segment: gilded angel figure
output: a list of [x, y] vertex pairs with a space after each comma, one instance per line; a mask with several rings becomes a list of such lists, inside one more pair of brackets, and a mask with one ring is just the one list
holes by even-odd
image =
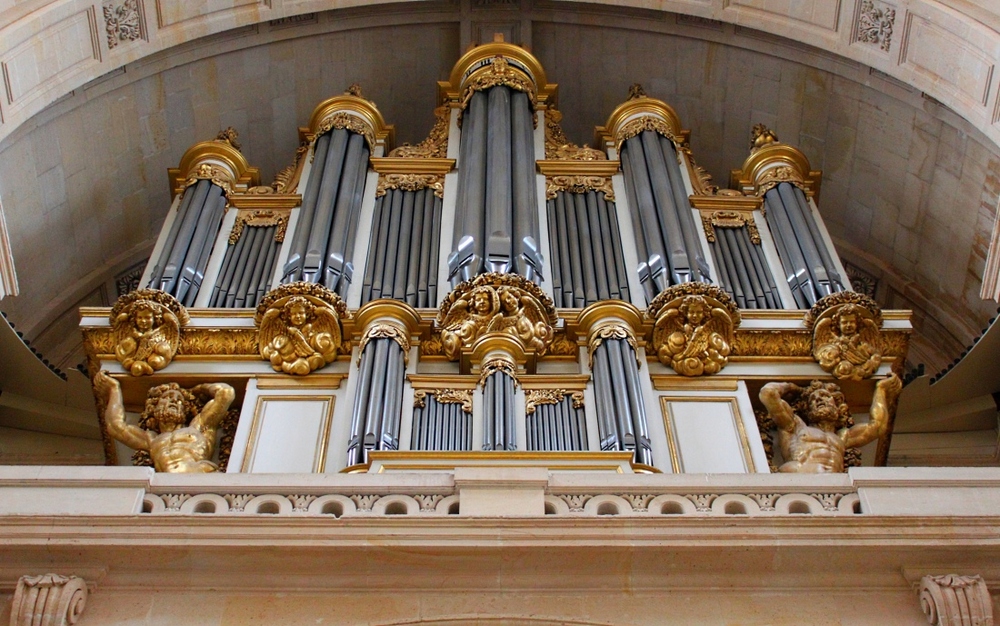
[[149, 375], [168, 366], [180, 346], [180, 326], [188, 320], [186, 310], [169, 295], [155, 290], [141, 290], [122, 297], [111, 312], [112, 330], [115, 342], [115, 357], [132, 376]]
[[492, 287], [484, 286], [472, 290], [458, 298], [450, 307], [442, 334], [442, 342], [445, 355], [454, 360], [458, 358], [462, 346], [469, 344], [482, 332], [486, 329], [495, 316], [499, 315], [500, 305], [498, 293]]
[[727, 364], [733, 340], [733, 324], [730, 316], [723, 308], [715, 307], [703, 296], [695, 294], [683, 297], [679, 306], [666, 311], [657, 322], [654, 332], [654, 344], [659, 346], [657, 356], [662, 363], [670, 365], [677, 373], [687, 376], [697, 376], [717, 373]]
[[290, 296], [266, 310], [260, 323], [259, 340], [261, 355], [270, 362], [274, 370], [295, 375], [305, 375], [328, 364], [336, 358], [340, 340], [339, 320], [335, 312], [329, 307], [316, 305], [304, 296]]
[[881, 363], [881, 351], [877, 348], [879, 332], [878, 328], [869, 311], [859, 305], [848, 303], [839, 307], [830, 315], [819, 317], [814, 330], [814, 356], [821, 367], [838, 379], [861, 380], [873, 375]]
[[552, 328], [548, 325], [545, 315], [534, 298], [527, 295], [522, 295], [518, 289], [510, 287], [501, 287], [499, 291], [500, 309], [485, 330], [508, 332], [520, 338], [527, 348], [534, 349], [539, 355], [544, 354], [546, 348], [551, 341], [553, 333]]

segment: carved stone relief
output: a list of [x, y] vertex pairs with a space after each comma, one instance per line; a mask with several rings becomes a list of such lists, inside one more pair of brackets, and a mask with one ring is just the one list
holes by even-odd
[[102, 8], [107, 39], [108, 49], [114, 49], [118, 44], [137, 40], [142, 37], [143, 26], [138, 4], [138, 0], [126, 0], [119, 2], [112, 0], [102, 2]]
[[951, 575], [937, 576], [923, 576], [920, 584], [919, 595], [920, 603], [929, 623], [938, 626], [992, 626], [994, 623], [992, 601], [985, 582], [980, 575], [968, 576]]
[[878, 47], [886, 53], [890, 50], [896, 11], [892, 5], [878, 0], [861, 0], [857, 14], [856, 33], [856, 41]]
[[74, 576], [63, 576], [51, 573], [38, 576], [22, 576], [18, 581], [14, 595], [10, 622], [11, 626], [60, 626], [77, 623], [86, 606], [88, 591], [85, 581], [81, 578]]

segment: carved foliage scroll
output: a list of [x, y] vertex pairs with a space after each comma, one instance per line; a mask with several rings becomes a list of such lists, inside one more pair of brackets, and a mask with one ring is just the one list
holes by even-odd
[[77, 623], [86, 606], [88, 591], [85, 581], [81, 578], [74, 576], [62, 576], [50, 573], [38, 576], [22, 576], [18, 581], [13, 600], [10, 626], [60, 626]]
[[920, 584], [919, 597], [922, 609], [927, 617], [928, 623], [938, 626], [992, 626], [994, 622], [992, 603], [988, 589], [981, 576], [963, 576], [955, 575], [933, 576], [923, 576]]

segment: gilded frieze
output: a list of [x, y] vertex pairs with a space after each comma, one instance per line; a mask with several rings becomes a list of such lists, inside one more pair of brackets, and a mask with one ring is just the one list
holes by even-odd
[[463, 347], [468, 350], [477, 339], [488, 333], [502, 333], [514, 336], [522, 343], [525, 350], [534, 350], [538, 356], [544, 355], [553, 337], [553, 327], [558, 320], [551, 300], [536, 284], [516, 274], [486, 273], [458, 285], [443, 301], [437, 317], [437, 324], [441, 329], [441, 338], [444, 354], [451, 360], [458, 360]]
[[640, 134], [645, 131], [651, 130], [669, 139], [678, 145], [682, 143], [682, 139], [675, 136], [671, 127], [663, 120], [657, 117], [649, 116], [644, 116], [629, 121], [623, 124], [618, 130], [614, 138], [616, 149], [620, 151], [623, 143], [630, 138]]
[[319, 124], [315, 132], [315, 137], [318, 137], [327, 132], [334, 129], [346, 129], [350, 131], [363, 136], [368, 144], [370, 149], [374, 149], [376, 140], [375, 134], [370, 125], [366, 123], [361, 117], [344, 111], [338, 111], [323, 119]]
[[232, 177], [230, 172], [224, 168], [208, 163], [201, 163], [196, 169], [188, 173], [187, 177], [183, 185], [185, 189], [195, 184], [200, 180], [210, 180], [214, 185], [218, 186], [224, 190], [227, 196], [235, 192]]
[[228, 239], [229, 245], [234, 245], [238, 242], [245, 226], [256, 227], [275, 227], [274, 241], [279, 243], [283, 242], [285, 237], [290, 213], [286, 211], [262, 210], [241, 210], [237, 215], [235, 222]]
[[702, 214], [703, 229], [709, 242], [714, 242], [716, 239], [714, 228], [738, 228], [747, 227], [751, 242], [757, 245], [761, 244], [760, 234], [752, 214], [734, 211], [716, 211], [710, 214]]
[[119, 298], [109, 315], [112, 331], [115, 357], [125, 370], [134, 376], [148, 375], [167, 366], [177, 353], [180, 345], [180, 328], [189, 321], [188, 312], [176, 299], [164, 292], [152, 289], [140, 289]]
[[807, 313], [804, 320], [805, 327], [813, 332], [812, 354], [823, 370], [842, 380], [862, 380], [873, 375], [881, 363], [882, 355], [882, 344], [880, 333], [882, 322], [881, 311], [876, 302], [867, 296], [853, 292], [840, 292], [822, 298]]
[[655, 320], [652, 338], [652, 345], [660, 362], [671, 367], [679, 374], [686, 376], [697, 376], [717, 373], [727, 365], [734, 341], [735, 329], [741, 324], [739, 309], [726, 292], [716, 286], [698, 282], [690, 282], [670, 287], [659, 294], [650, 304], [646, 313], [648, 318]]
[[530, 415], [534, 413], [538, 405], [547, 404], [557, 404], [562, 402], [567, 397], [571, 397], [573, 408], [578, 409], [584, 407], [584, 392], [561, 389], [532, 389], [526, 391], [526, 414]]
[[258, 329], [258, 345], [261, 357], [269, 361], [276, 371], [297, 375], [305, 375], [322, 367], [333, 361], [342, 347], [343, 334], [340, 320], [348, 316], [346, 306], [338, 295], [320, 285], [312, 283], [292, 283], [282, 285], [265, 295], [258, 305], [254, 321]]
[[589, 191], [602, 192], [608, 202], [615, 202], [615, 197], [611, 178], [596, 176], [546, 176], [546, 198], [551, 200], [556, 198], [558, 191], [573, 193], [585, 193]]
[[732, 355], [743, 357], [777, 357], [781, 358], [798, 357], [811, 358], [811, 336], [807, 333], [791, 331], [775, 330], [741, 330], [735, 334], [732, 346]]
[[426, 404], [426, 397], [431, 394], [438, 403], [447, 404], [460, 404], [463, 411], [469, 414], [473, 413], [473, 391], [469, 389], [456, 389], [444, 388], [446, 389], [426, 390], [416, 390], [414, 393], [414, 408], [425, 408]]
[[443, 199], [444, 176], [439, 174], [380, 174], [376, 191], [376, 197], [384, 196], [389, 189], [400, 189], [406, 191], [415, 191], [428, 188], [432, 189], [435, 196]]
[[503, 55], [496, 55], [489, 64], [474, 73], [466, 82], [460, 100], [461, 108], [465, 108], [475, 92], [486, 90], [495, 86], [502, 85], [527, 94], [532, 108], [536, 107], [537, 100], [535, 84], [529, 76], [519, 69], [511, 65]]

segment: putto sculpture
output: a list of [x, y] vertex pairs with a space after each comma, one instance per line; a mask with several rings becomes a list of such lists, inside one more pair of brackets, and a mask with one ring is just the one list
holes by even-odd
[[342, 335], [341, 319], [348, 317], [346, 305], [336, 294], [320, 285], [312, 283], [290, 283], [279, 287], [266, 294], [257, 307], [255, 323], [258, 327], [258, 342], [261, 357], [270, 362], [275, 371], [296, 375], [306, 375], [332, 362], [342, 346]]
[[[139, 427], [126, 423], [121, 389], [118, 382], [103, 371], [94, 376], [94, 385], [98, 396], [106, 405], [104, 416], [108, 434], [131, 448], [148, 452], [156, 471], [172, 473], [203, 473], [216, 471], [218, 466], [210, 460], [214, 454], [218, 429], [235, 395], [234, 389], [226, 383], [201, 384], [187, 390], [174, 382], [156, 386], [149, 390]], [[199, 401], [206, 401], [202, 407]]]
[[451, 360], [459, 359], [462, 348], [468, 348], [482, 335], [493, 332], [507, 333], [520, 339], [526, 350], [534, 350], [538, 356], [544, 355], [553, 338], [553, 326], [556, 322], [555, 310], [551, 301], [536, 284], [516, 274], [487, 273], [478, 276], [457, 286], [446, 298], [442, 304], [436, 321], [442, 329], [441, 335], [444, 354]]
[[651, 302], [646, 312], [647, 316], [655, 320], [653, 335], [653, 347], [660, 362], [684, 376], [696, 376], [715, 374], [725, 367], [731, 354], [734, 332], [741, 320], [738, 308], [726, 292], [715, 286], [699, 282], [689, 282], [667, 288]]
[[777, 469], [781, 472], [804, 473], [828, 473], [843, 472], [845, 466], [844, 455], [846, 449], [860, 447], [883, 436], [888, 428], [890, 418], [902, 386], [902, 381], [895, 373], [877, 383], [870, 410], [870, 422], [849, 427], [845, 425], [851, 413], [839, 385], [814, 380], [805, 388], [789, 382], [773, 382], [763, 386], [759, 398], [777, 427], [779, 446], [785, 462]]
[[813, 356], [823, 370], [842, 380], [862, 380], [874, 375], [881, 363], [882, 353], [880, 347], [879, 329], [882, 323], [881, 310], [875, 302], [867, 296], [853, 292], [841, 292], [823, 298], [807, 313], [804, 322], [806, 327], [813, 330]]
[[119, 298], [109, 315], [113, 331], [115, 356], [125, 370], [134, 376], [150, 375], [170, 364], [180, 345], [180, 327], [190, 321], [187, 311], [175, 298], [164, 292], [152, 289], [139, 289]]

